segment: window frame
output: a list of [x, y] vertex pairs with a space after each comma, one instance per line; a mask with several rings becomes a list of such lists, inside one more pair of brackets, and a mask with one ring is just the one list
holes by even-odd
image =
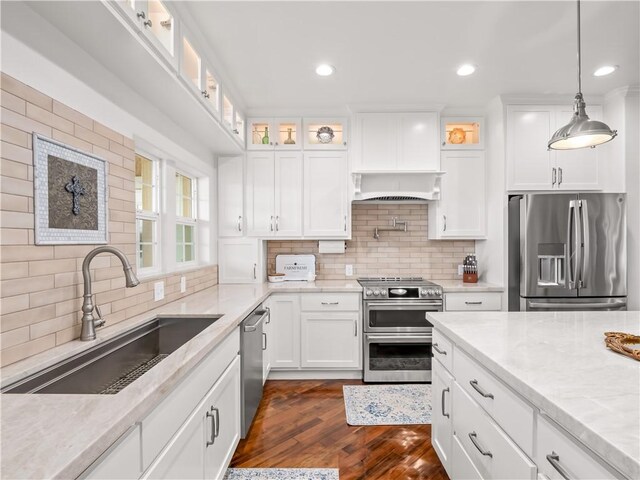
[[[147, 277], [156, 275], [162, 272], [163, 265], [161, 260], [162, 256], [160, 254], [162, 245], [161, 224], [161, 188], [160, 161], [152, 156], [145, 153], [137, 151], [134, 156], [139, 157], [151, 162], [152, 166], [152, 199], [154, 210], [150, 211], [144, 210], [138, 207], [137, 198], [134, 200], [135, 214], [136, 246], [136, 272], [139, 277]], [[140, 260], [141, 247], [139, 221], [149, 221], [153, 222], [153, 238], [152, 247], [153, 265], [150, 267], [141, 267]], [[134, 189], [137, 196], [137, 188], [134, 169]]]
[[[191, 180], [191, 197], [190, 195], [192, 217], [186, 217], [178, 214], [178, 207], [186, 197], [184, 195], [182, 191], [180, 194], [180, 204], [178, 200], [177, 181], [175, 194], [176, 202], [176, 210], [174, 235], [175, 243], [174, 260], [176, 265], [179, 269], [190, 268], [198, 264], [199, 257], [198, 252], [199, 247], [197, 222], [198, 218], [198, 176], [189, 174], [183, 170], [176, 169], [175, 174], [176, 180], [178, 176], [187, 178]], [[183, 232], [183, 240], [179, 245], [177, 237], [177, 229], [179, 226], [184, 228], [186, 226], [192, 227], [192, 241], [189, 243], [192, 247], [193, 258], [190, 260], [179, 261], [177, 257], [177, 252], [178, 246], [182, 246], [183, 259], [185, 252], [185, 246], [188, 245], [184, 240], [184, 229]]]

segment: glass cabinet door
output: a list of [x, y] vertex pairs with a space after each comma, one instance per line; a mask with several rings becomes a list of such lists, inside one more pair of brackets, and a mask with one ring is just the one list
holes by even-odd
[[245, 135], [245, 121], [241, 114], [236, 110], [235, 115], [235, 126], [232, 132], [239, 137], [238, 138], [244, 143]]
[[182, 56], [180, 72], [189, 85], [201, 93], [203, 89], [201, 84], [202, 78], [201, 72], [202, 70], [202, 61], [200, 56], [187, 38], [188, 37], [183, 37], [182, 42]]
[[206, 100], [209, 107], [216, 115], [219, 119], [220, 107], [220, 85], [216, 77], [212, 72], [210, 68], [206, 67], [204, 68], [203, 91], [203, 95]]
[[484, 149], [484, 119], [481, 117], [441, 117], [441, 148], [444, 150], [457, 150], [480, 149]]
[[247, 142], [247, 149], [252, 150], [269, 150], [274, 148], [274, 144], [276, 141], [277, 133], [274, 127], [273, 119], [269, 118], [253, 118], [248, 121]]
[[347, 148], [347, 126], [346, 119], [337, 119], [304, 119], [304, 125], [303, 129], [304, 135], [304, 145], [305, 149], [343, 150]]
[[301, 122], [299, 118], [277, 118], [272, 123], [274, 129], [273, 133], [274, 145], [277, 150], [294, 150], [302, 148], [302, 140], [300, 136], [301, 132]]
[[174, 53], [175, 19], [164, 3], [158, 0], [149, 0], [146, 2], [146, 17], [143, 21], [144, 30], [154, 43], [161, 47], [173, 59]]
[[232, 130], [234, 127], [234, 106], [226, 95], [223, 95], [223, 100], [222, 104], [223, 112], [222, 110], [223, 118], [223, 123]]

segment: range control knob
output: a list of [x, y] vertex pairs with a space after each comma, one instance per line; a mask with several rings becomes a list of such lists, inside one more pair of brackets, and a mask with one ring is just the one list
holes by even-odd
[[425, 296], [429, 294], [427, 290], [426, 289], [422, 289], [420, 293], [421, 293], [421, 295]]
[[378, 296], [380, 295], [380, 291], [376, 289], [377, 290], [374, 290], [373, 294], [374, 296]]
[[431, 296], [432, 296], [436, 295], [437, 292], [435, 290], [431, 289], [429, 290], [428, 291], [428, 295]]
[[381, 296], [385, 296], [387, 295], [387, 291], [385, 290], [381, 290]]
[[365, 293], [367, 297], [368, 296], [371, 296], [373, 293], [373, 291], [369, 289], [367, 289]]

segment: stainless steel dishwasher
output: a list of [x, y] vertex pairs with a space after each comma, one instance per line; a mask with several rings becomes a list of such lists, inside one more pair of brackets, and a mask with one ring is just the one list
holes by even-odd
[[263, 353], [265, 337], [263, 333], [263, 323], [270, 316], [269, 308], [259, 305], [248, 317], [244, 319], [241, 325], [241, 365], [242, 387], [241, 395], [242, 407], [241, 438], [245, 438], [251, 425], [262, 397], [263, 389]]

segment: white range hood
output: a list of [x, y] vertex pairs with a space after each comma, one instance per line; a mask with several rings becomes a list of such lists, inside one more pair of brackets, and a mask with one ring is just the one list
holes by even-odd
[[441, 179], [445, 172], [437, 171], [360, 171], [351, 173], [354, 186], [354, 202], [390, 202], [423, 203], [430, 200], [440, 200]]

